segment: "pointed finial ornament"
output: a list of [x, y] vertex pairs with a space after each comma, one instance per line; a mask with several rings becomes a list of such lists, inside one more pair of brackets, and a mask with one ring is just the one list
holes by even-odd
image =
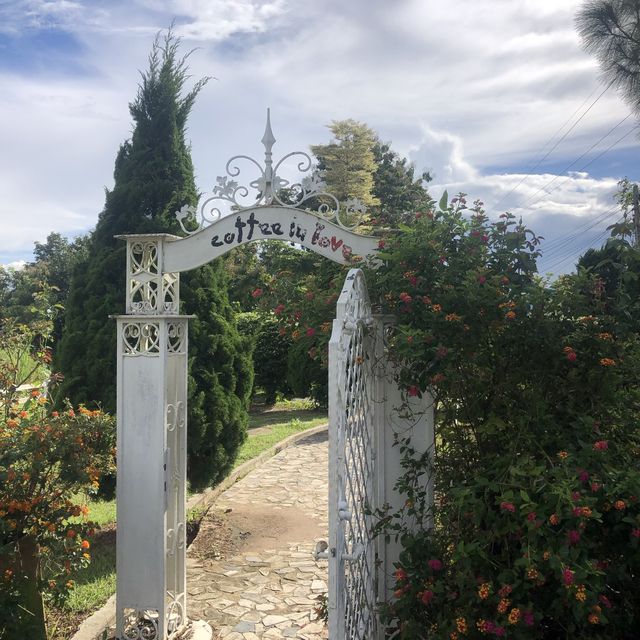
[[266, 203], [271, 203], [273, 200], [273, 172], [272, 149], [273, 146], [276, 141], [271, 128], [270, 115], [270, 108], [267, 108], [267, 117], [265, 131], [261, 141], [265, 148], [265, 170], [264, 174], [265, 178], [265, 191], [264, 195]]
[[271, 150], [276, 140], [272, 131], [270, 119], [270, 108], [267, 108], [267, 117], [265, 131], [263, 137], [261, 141], [265, 147], [267, 155], [271, 156]]

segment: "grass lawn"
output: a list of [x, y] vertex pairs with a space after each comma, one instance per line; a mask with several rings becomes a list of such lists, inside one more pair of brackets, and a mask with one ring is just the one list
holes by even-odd
[[249, 438], [242, 446], [239, 452], [234, 468], [247, 461], [256, 457], [277, 443], [294, 434], [327, 423], [327, 415], [315, 416], [310, 415], [303, 419], [295, 418], [285, 423], [273, 423], [262, 433], [249, 434]]
[[[116, 509], [115, 500], [107, 501], [88, 501], [90, 519], [102, 527], [92, 543], [92, 561], [88, 567], [70, 576], [77, 584], [62, 607], [48, 609], [50, 640], [68, 640], [75, 632], [79, 623], [104, 604], [115, 591], [115, 525]], [[260, 454], [291, 435], [328, 422], [325, 411], [315, 409], [308, 400], [297, 399], [277, 403], [272, 407], [266, 408], [258, 402], [253, 406], [250, 415], [249, 436], [240, 449], [234, 468]]]

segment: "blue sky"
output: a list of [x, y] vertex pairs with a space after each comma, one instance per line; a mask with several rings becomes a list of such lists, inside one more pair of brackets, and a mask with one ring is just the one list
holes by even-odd
[[[572, 268], [575, 253], [600, 240], [606, 225], [615, 219], [612, 195], [621, 176], [640, 181], [640, 141], [636, 118], [613, 90], [607, 90], [553, 152], [532, 171], [544, 154], [605, 89], [596, 62], [583, 52], [572, 22], [581, 0], [393, 0], [112, 0], [108, 2], [69, 0], [17, 0], [0, 4], [0, 134], [5, 152], [0, 156], [0, 264], [31, 259], [33, 244], [54, 230], [71, 237], [91, 230], [104, 203], [104, 188], [112, 185], [113, 163], [119, 144], [131, 134], [128, 109], [155, 33], [174, 21], [187, 49], [198, 47], [191, 59], [193, 76], [214, 75], [194, 107], [188, 130], [200, 190], [210, 192], [229, 157], [241, 152], [259, 156], [266, 108], [271, 107], [276, 156], [328, 140], [327, 123], [349, 117], [366, 123], [420, 170], [429, 169], [434, 173], [433, 195], [463, 191], [484, 201], [491, 216], [509, 208], [554, 245], [546, 264], [561, 272]], [[589, 226], [593, 225], [564, 247], [561, 239]], [[616, 129], [583, 158], [576, 160], [617, 124]]]

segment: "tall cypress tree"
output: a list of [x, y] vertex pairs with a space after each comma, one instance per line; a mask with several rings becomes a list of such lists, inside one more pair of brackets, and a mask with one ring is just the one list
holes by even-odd
[[[55, 357], [55, 366], [66, 376], [59, 392], [61, 397], [69, 397], [73, 403], [100, 404], [105, 410], [116, 411], [116, 342], [115, 323], [107, 316], [122, 312], [124, 306], [126, 253], [123, 242], [114, 238], [116, 234], [178, 232], [174, 212], [185, 204], [196, 204], [198, 197], [189, 149], [185, 141], [185, 126], [196, 97], [209, 78], [198, 81], [190, 91], [183, 93], [188, 76], [187, 56], [178, 57], [179, 41], [170, 31], [164, 38], [156, 38], [135, 99], [129, 106], [135, 127], [131, 139], [122, 144], [116, 157], [113, 190], [107, 190], [105, 205], [91, 238], [87, 259], [75, 269], [67, 305], [64, 333]], [[218, 481], [228, 472], [246, 435], [247, 411], [253, 378], [249, 343], [239, 335], [227, 296], [226, 277], [222, 261], [218, 260], [181, 276], [182, 312], [197, 316], [190, 321], [188, 472], [192, 486], [199, 488]]]

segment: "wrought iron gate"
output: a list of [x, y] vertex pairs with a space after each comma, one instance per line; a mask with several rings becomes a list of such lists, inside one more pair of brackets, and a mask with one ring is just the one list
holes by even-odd
[[375, 467], [374, 380], [374, 343], [373, 318], [363, 272], [353, 268], [349, 273], [338, 301], [329, 350], [329, 589], [328, 600], [330, 640], [373, 640], [377, 637], [376, 606], [377, 583], [375, 542], [371, 533], [371, 518], [367, 512], [375, 505], [376, 473]]

